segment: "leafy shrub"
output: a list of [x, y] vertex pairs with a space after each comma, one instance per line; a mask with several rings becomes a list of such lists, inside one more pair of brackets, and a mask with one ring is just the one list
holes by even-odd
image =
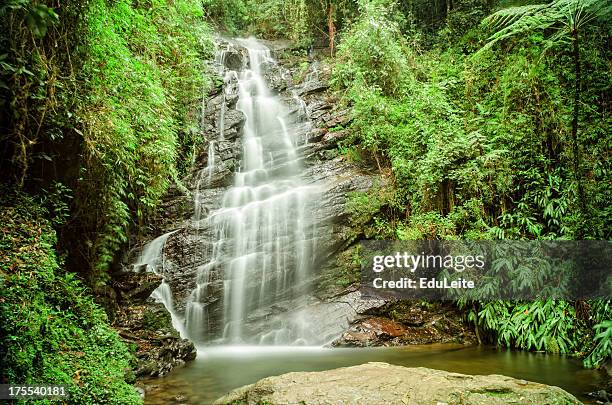
[[87, 228], [96, 232], [89, 236], [87, 259], [96, 268], [92, 278], [101, 284], [105, 281], [104, 274], [115, 254], [125, 240], [134, 218], [140, 221], [155, 208], [172, 179], [176, 179], [179, 159], [190, 159], [180, 149], [195, 142], [189, 138], [197, 125], [194, 112], [204, 84], [201, 59], [210, 54], [211, 44], [208, 31], [199, 19], [203, 17], [201, 6], [191, 0], [182, 0], [173, 2], [157, 1], [146, 7], [133, 6], [131, 2], [119, 1], [110, 5], [102, 0], [90, 3], [87, 18], [87, 60], [82, 73], [86, 88], [86, 97], [79, 114], [83, 123], [84, 157], [76, 202], [78, 206], [89, 207], [94, 211], [83, 215]]
[[344, 37], [338, 48], [337, 61], [333, 81], [338, 87], [351, 87], [354, 82], [366, 87], [377, 90], [386, 95], [394, 94], [402, 90], [404, 74], [408, 67], [404, 45], [398, 23], [394, 17], [395, 6], [389, 2], [363, 0], [359, 4], [360, 17]]
[[478, 326], [483, 328], [484, 332], [492, 334], [500, 346], [513, 347], [529, 350], [544, 350], [555, 353], [569, 353], [578, 346], [574, 335], [576, 323], [575, 311], [572, 305], [566, 301], [547, 300], [521, 303], [516, 303], [509, 301], [493, 301], [484, 303], [477, 313], [473, 311], [468, 311], [468, 320], [475, 322]]
[[594, 323], [593, 329], [594, 335], [591, 347], [587, 348], [588, 354], [584, 360], [585, 367], [590, 368], [594, 368], [599, 366], [612, 358], [612, 301], [599, 300], [591, 303], [591, 322]]
[[66, 273], [62, 268], [63, 263], [54, 250], [56, 236], [47, 217], [48, 213], [31, 198], [11, 193], [3, 194], [0, 203], [0, 211], [4, 220], [0, 241], [0, 288], [3, 292], [0, 300], [0, 355], [2, 362], [1, 377], [4, 382], [16, 384], [63, 384], [68, 386], [70, 397], [67, 404], [137, 404], [141, 402], [136, 390], [125, 381], [133, 364], [133, 358], [114, 330], [110, 328], [105, 314], [95, 303], [73, 273]]
[[[352, 105], [351, 135], [341, 148], [358, 151], [364, 162], [370, 157], [382, 174], [391, 174], [395, 204], [392, 210], [370, 193], [353, 196], [353, 227], [366, 238], [433, 239], [565, 239], [580, 238], [609, 239], [609, 208], [609, 164], [604, 151], [610, 139], [602, 128], [610, 127], [606, 112], [611, 84], [603, 78], [606, 74], [605, 26], [581, 26], [581, 62], [588, 67], [588, 83], [582, 90], [579, 114], [580, 130], [576, 136], [572, 119], [575, 115], [575, 53], [568, 42], [548, 40], [541, 31], [532, 30], [502, 45], [493, 43], [477, 54], [487, 34], [476, 24], [489, 5], [469, 0], [447, 9], [447, 27], [438, 30], [437, 47], [425, 49], [417, 32], [401, 33], [393, 5], [369, 2], [373, 14], [366, 7], [340, 45], [334, 76], [336, 87], [344, 91], [345, 104]], [[506, 346], [560, 353], [591, 352], [585, 364], [596, 365], [609, 356], [608, 316], [589, 323], [575, 308], [580, 304], [552, 300], [529, 303], [475, 300], [464, 304], [483, 339]], [[559, 279], [568, 280], [568, 270], [558, 267]], [[596, 327], [594, 344], [589, 343], [588, 329]], [[576, 163], [577, 151], [593, 157]], [[516, 282], [536, 283], [535, 278], [524, 277]], [[471, 14], [469, 4], [480, 4]], [[469, 37], [457, 36], [462, 28]]]
[[130, 230], [137, 228], [154, 209], [170, 183], [190, 164], [195, 144], [199, 142], [198, 117], [203, 91], [209, 80], [203, 61], [212, 55], [212, 36], [203, 19], [205, 14], [199, 1], [190, 0], [141, 2], [92, 0], [88, 2], [67, 1], [57, 8], [55, 3], [40, 4], [29, 1], [12, 2], [0, 8], [0, 20], [9, 30], [0, 36], [0, 93], [8, 111], [0, 116], [0, 125], [9, 129], [0, 142], [8, 157], [0, 162], [1, 173], [18, 187], [39, 190], [59, 181], [74, 191], [71, 206], [72, 217], [60, 234], [63, 248], [71, 252], [68, 266], [88, 274], [87, 282], [93, 286], [106, 282], [106, 272]]
[[249, 7], [246, 0], [228, 0], [224, 1], [214, 0], [203, 0], [202, 4], [206, 17], [224, 29], [234, 34], [248, 25], [249, 19]]

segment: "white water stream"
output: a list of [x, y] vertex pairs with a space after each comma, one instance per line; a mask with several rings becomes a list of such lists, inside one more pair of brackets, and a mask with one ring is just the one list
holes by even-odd
[[[270, 91], [262, 74], [266, 66], [274, 64], [269, 49], [252, 39], [242, 39], [237, 42], [248, 51], [249, 66], [237, 71], [224, 71], [226, 80], [237, 80], [238, 99], [236, 108], [245, 115], [242, 142], [242, 157], [239, 171], [235, 173], [234, 184], [224, 193], [221, 208], [211, 213], [205, 220], [213, 227], [216, 238], [213, 246], [212, 260], [198, 269], [197, 284], [187, 303], [185, 320], [187, 335], [195, 341], [202, 341], [201, 336], [214, 336], [217, 343], [233, 343], [290, 344], [300, 341], [299, 326], [303, 321], [286, 322], [256, 336], [249, 335], [244, 329], [246, 319], [279, 299], [291, 299], [289, 291], [302, 291], [306, 286], [301, 285], [307, 278], [313, 253], [311, 221], [307, 206], [317, 191], [316, 187], [302, 184], [299, 177], [301, 169], [291, 122], [287, 122], [288, 109]], [[210, 294], [211, 275], [214, 269], [223, 269], [223, 330], [211, 332], [206, 299]], [[224, 106], [222, 106], [220, 134], [222, 138]], [[222, 65], [225, 55], [221, 51], [217, 59]], [[214, 162], [214, 155], [209, 154], [209, 162]]]
[[[292, 315], [275, 318], [278, 313], [289, 313], [298, 306], [297, 302], [309, 292], [309, 275], [314, 255], [314, 224], [311, 218], [312, 202], [316, 201], [319, 188], [315, 185], [303, 183], [300, 176], [302, 169], [296, 138], [297, 118], [290, 118], [290, 111], [270, 89], [264, 77], [265, 70], [275, 64], [269, 49], [253, 39], [238, 39], [235, 44], [248, 52], [248, 63], [237, 71], [224, 68], [226, 51], [221, 50], [217, 56], [217, 63], [226, 83], [219, 119], [218, 139], [209, 139], [207, 167], [198, 175], [193, 223], [196, 229], [213, 229], [212, 251], [205, 254], [210, 260], [196, 269], [196, 286], [186, 300], [184, 318], [176, 313], [170, 286], [165, 282], [153, 293], [153, 297], [164, 304], [172, 316], [174, 326], [182, 335], [200, 344], [242, 344], [275, 345], [315, 344], [308, 334], [308, 320], [297, 311]], [[240, 168], [235, 172], [233, 185], [225, 191], [219, 208], [209, 212], [207, 207], [200, 206], [202, 193], [211, 186], [218, 158], [215, 154], [215, 146], [224, 140], [226, 97], [238, 95], [236, 107], [245, 117], [241, 142]], [[164, 245], [172, 232], [159, 237], [146, 246], [139, 262], [149, 264], [149, 270], [163, 275], [164, 263]], [[216, 305], [215, 322], [211, 320], [211, 305]], [[297, 99], [300, 108], [306, 109], [303, 100]]]
[[[176, 231], [172, 231], [158, 237], [145, 246], [141, 255], [138, 260], [138, 264], [147, 264], [147, 270], [163, 276], [164, 262], [164, 256], [163, 252], [167, 239]], [[153, 291], [151, 295], [156, 301], [162, 303], [171, 316], [173, 326], [183, 338], [185, 335], [185, 329], [174, 308], [174, 302], [172, 292], [169, 286], [164, 279], [159, 287]]]

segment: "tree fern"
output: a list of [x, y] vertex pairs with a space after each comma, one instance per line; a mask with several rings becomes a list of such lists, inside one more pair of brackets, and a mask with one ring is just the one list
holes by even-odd
[[574, 180], [577, 186], [577, 198], [582, 214], [586, 215], [586, 199], [582, 183], [581, 155], [578, 137], [582, 74], [581, 68], [580, 39], [582, 32], [587, 25], [597, 18], [608, 17], [612, 14], [612, 4], [606, 0], [556, 0], [549, 3], [515, 7], [503, 9], [491, 15], [483, 20], [483, 24], [496, 30], [488, 39], [486, 45], [475, 54], [478, 55], [498, 42], [511, 37], [535, 31], [540, 31], [548, 29], [557, 29], [556, 33], [549, 38], [548, 48], [553, 45], [571, 39], [575, 78], [574, 83], [574, 94], [571, 130]]
[[612, 6], [606, 0], [557, 0], [550, 3], [521, 6], [502, 9], [484, 19], [482, 24], [496, 30], [488, 39], [488, 42], [479, 52], [489, 48], [496, 43], [511, 37], [534, 31], [544, 30], [550, 28], [558, 28], [557, 33], [551, 37], [551, 40], [562, 40], [573, 31], [581, 28], [596, 18], [612, 15]]

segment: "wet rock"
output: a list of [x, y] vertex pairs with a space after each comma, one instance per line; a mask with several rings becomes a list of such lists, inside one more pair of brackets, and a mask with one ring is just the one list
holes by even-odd
[[386, 318], [370, 318], [355, 325], [348, 331], [343, 334], [340, 340], [331, 344], [334, 346], [351, 346], [355, 347], [378, 346], [386, 346], [388, 342], [394, 338], [402, 336], [406, 333], [406, 328], [401, 324]]
[[245, 121], [245, 115], [240, 111], [231, 109], [226, 111], [224, 117], [224, 129], [226, 133], [224, 133], [224, 138], [229, 140], [230, 139], [234, 139], [238, 134], [237, 130], [232, 133], [231, 130], [241, 128]]
[[135, 387], [135, 388], [138, 393], [141, 400], [144, 400], [145, 396], [145, 389], [141, 387]]
[[[166, 198], [160, 203], [160, 215], [153, 220], [151, 224], [154, 228], [159, 230], [158, 233], [161, 234], [178, 228], [193, 215], [193, 195], [180, 189], [174, 184], [168, 192]], [[127, 263], [133, 263], [128, 256], [125, 261]], [[156, 235], [151, 235], [147, 241], [153, 239]], [[132, 255], [131, 259], [136, 259]]]
[[135, 373], [138, 377], [148, 376], [163, 376], [176, 367], [183, 366], [186, 361], [194, 360], [196, 356], [196, 351], [192, 343], [185, 339], [179, 339], [170, 337], [161, 339], [145, 353], [137, 352], [137, 357], [140, 361]]
[[499, 375], [475, 376], [424, 368], [409, 368], [376, 362], [319, 372], [294, 372], [263, 379], [256, 383], [239, 388], [216, 401], [215, 404], [298, 404], [360, 404], [364, 405], [393, 404], [469, 404], [480, 405], [516, 403], [525, 404], [581, 404], [575, 397], [558, 387], [532, 382], [520, 381], [510, 377]]
[[161, 284], [163, 277], [148, 271], [145, 264], [144, 269], [140, 266], [141, 271], [124, 271], [113, 274], [112, 286], [118, 294], [119, 300], [123, 303], [129, 303], [140, 304], [146, 301], [153, 291]]
[[343, 127], [347, 126], [352, 120], [351, 113], [352, 112], [348, 109], [337, 111], [333, 113], [326, 117], [325, 124], [328, 128], [332, 128], [340, 126]]
[[229, 42], [224, 41], [224, 42], [219, 43], [219, 47], [224, 50], [223, 59], [219, 62], [228, 69], [233, 70], [238, 70], [245, 66], [247, 62], [247, 59], [244, 50], [235, 46], [235, 45]]
[[350, 131], [346, 130], [340, 130], [338, 131], [331, 131], [326, 133], [322, 140], [326, 143], [331, 146], [335, 146], [342, 140], [346, 138]]
[[208, 91], [208, 97], [212, 97], [219, 94], [223, 89], [224, 83], [223, 77], [211, 71], [211, 85]]
[[[224, 139], [229, 140], [237, 139], [242, 133], [242, 127], [246, 118], [243, 113], [235, 108], [238, 97], [234, 90], [230, 91], [225, 90], [208, 98], [204, 103], [206, 107], [202, 113], [201, 121], [202, 123], [202, 135], [207, 141]], [[235, 84], [232, 82], [225, 84], [225, 89], [232, 88]]]
[[133, 269], [132, 271], [136, 273], [143, 273], [147, 272], [148, 268], [148, 266], [145, 262], [145, 264], [137, 264], [133, 265]]
[[184, 365], [188, 361], [195, 359], [196, 355], [196, 349], [192, 342], [185, 339], [181, 339], [177, 331], [173, 328], [170, 316], [162, 304], [150, 300], [140, 305], [131, 304], [122, 308], [113, 324], [119, 335], [126, 343], [136, 345], [136, 357], [138, 361], [135, 371], [136, 377], [151, 376], [163, 376], [176, 367]]
[[326, 82], [318, 80], [313, 80], [305, 83], [297, 89], [297, 93], [299, 96], [303, 96], [311, 94], [325, 91], [329, 88], [329, 84]]
[[403, 325], [387, 318], [378, 317], [374, 317], [362, 322], [362, 326], [379, 338], [393, 338], [401, 336], [405, 333], [405, 329]]
[[598, 390], [600, 391], [596, 391], [587, 393], [587, 395], [597, 401], [597, 403], [602, 403], [607, 404], [612, 403], [612, 394], [607, 392], [604, 390]]
[[269, 63], [262, 66], [263, 75], [270, 89], [275, 93], [279, 93], [287, 89], [291, 84], [290, 76], [287, 71], [283, 68], [274, 63]]
[[453, 343], [472, 344], [477, 340], [472, 330], [463, 323], [461, 315], [453, 305], [439, 303], [433, 304], [403, 301], [388, 303], [371, 310], [360, 319], [355, 321], [341, 337], [332, 343], [333, 346], [354, 346], [358, 347], [375, 346], [396, 346], [412, 344]]
[[304, 132], [298, 132], [298, 144], [311, 144], [320, 141], [324, 137], [327, 132], [327, 130], [323, 128], [312, 128], [308, 127]]
[[306, 337], [309, 341], [318, 342], [330, 342], [348, 328], [351, 321], [368, 311], [384, 305], [385, 301], [374, 299], [364, 298], [359, 291], [354, 291], [334, 297], [325, 299], [305, 296], [302, 300], [281, 303], [267, 312], [260, 314], [260, 319], [252, 319], [254, 323], [251, 327], [253, 331], [269, 330], [274, 324], [289, 322], [293, 319], [309, 319], [309, 328]]
[[318, 116], [313, 115], [316, 113], [325, 114], [327, 110], [331, 109], [332, 105], [330, 103], [323, 99], [324, 100], [318, 99], [316, 99], [309, 103], [307, 107], [307, 111], [310, 117], [313, 118], [318, 118]]

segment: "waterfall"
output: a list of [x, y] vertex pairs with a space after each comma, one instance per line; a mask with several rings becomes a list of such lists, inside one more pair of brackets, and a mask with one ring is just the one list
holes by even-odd
[[[173, 231], [164, 234], [156, 238], [145, 246], [138, 260], [138, 265], [146, 265], [147, 270], [163, 276], [164, 268], [164, 249], [167, 239], [177, 231]], [[172, 292], [164, 278], [159, 287], [154, 290], [151, 295], [156, 301], [162, 303], [171, 316], [173, 326], [183, 338], [185, 334], [183, 323], [180, 319], [174, 308], [174, 302]]]
[[[162, 303], [171, 315], [173, 324], [180, 334], [201, 345], [221, 344], [306, 345], [321, 344], [324, 337], [313, 333], [312, 323], [319, 323], [304, 309], [312, 301], [310, 284], [312, 280], [311, 268], [315, 257], [315, 236], [318, 226], [313, 219], [313, 209], [321, 191], [318, 184], [302, 180], [303, 166], [297, 136], [310, 128], [310, 122], [299, 122], [307, 117], [306, 105], [294, 89], [289, 98], [299, 110], [286, 106], [268, 85], [266, 77], [278, 67], [269, 49], [253, 39], [237, 39], [230, 47], [218, 52], [216, 60], [224, 85], [220, 95], [215, 129], [206, 135], [208, 143], [207, 164], [195, 177], [193, 218], [183, 226], [185, 239], [193, 249], [180, 253], [178, 257], [191, 261], [193, 270], [164, 279], [151, 297]], [[138, 262], [147, 265], [147, 269], [161, 275], [174, 265], [183, 246], [179, 244], [167, 260], [164, 256], [164, 247], [175, 231], [160, 236], [146, 245]], [[223, 188], [226, 153], [231, 147], [241, 148], [241, 153], [232, 152], [238, 159], [231, 187]], [[236, 110], [244, 115], [241, 132], [236, 129]], [[231, 132], [226, 131], [226, 120], [231, 123]], [[241, 139], [235, 140], [237, 132], [242, 134]]]
[[[303, 334], [307, 320], [296, 317], [272, 320], [274, 308], [293, 309], [295, 301], [308, 292], [308, 280], [313, 254], [313, 234], [315, 225], [311, 219], [311, 204], [316, 198], [318, 186], [301, 182], [301, 160], [296, 148], [294, 124], [288, 116], [289, 110], [270, 90], [264, 77], [264, 70], [275, 64], [268, 49], [253, 39], [238, 39], [237, 43], [248, 51], [248, 67], [223, 72], [226, 80], [236, 80], [238, 96], [236, 109], [242, 112], [246, 118], [243, 129], [241, 162], [232, 186], [223, 194], [221, 207], [210, 212], [204, 220], [214, 231], [211, 260], [197, 269], [196, 286], [186, 302], [185, 317], [185, 330], [189, 338], [199, 343], [246, 344], [308, 344]], [[222, 299], [222, 326], [210, 326], [209, 308], [215, 284], [221, 285], [214, 300]], [[268, 322], [258, 330], [250, 325], [262, 319]], [[222, 51], [216, 58], [219, 63], [226, 59]], [[221, 126], [225, 112], [224, 105], [221, 111]], [[212, 170], [210, 154], [208, 171]]]

